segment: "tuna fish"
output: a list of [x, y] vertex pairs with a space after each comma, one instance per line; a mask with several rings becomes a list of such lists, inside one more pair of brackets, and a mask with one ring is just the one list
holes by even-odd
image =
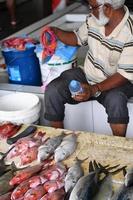
[[[70, 195], [70, 196], [69, 200], [91, 200], [95, 197], [98, 192], [102, 182], [103, 182], [108, 175], [110, 173], [115, 173], [119, 171], [124, 168], [119, 169], [114, 172], [109, 172], [108, 170], [110, 170], [116, 167], [116, 166], [109, 168], [104, 167], [98, 163], [98, 165], [94, 160], [93, 164], [91, 161], [89, 165], [90, 165], [89, 169], [94, 169], [89, 174], [84, 176], [79, 179], [72, 191]], [[103, 174], [105, 175], [101, 177], [101, 174]]]
[[77, 157], [76, 160], [75, 164], [71, 167], [69, 169], [65, 178], [65, 191], [67, 192], [71, 190], [72, 188], [73, 190], [73, 188], [79, 179], [80, 178], [84, 175], [84, 171], [81, 165], [81, 163], [85, 161], [87, 159], [81, 160], [80, 161]]
[[62, 141], [64, 137], [64, 131], [61, 135], [48, 139], [45, 143], [38, 148], [38, 160], [41, 161], [42, 161], [48, 158], [54, 153], [55, 149], [59, 146]]
[[77, 143], [77, 136], [76, 134], [73, 134], [69, 135], [65, 137], [64, 138], [62, 142], [56, 150], [55, 149], [54, 156], [55, 162], [59, 162], [65, 159], [71, 155], [76, 149]]

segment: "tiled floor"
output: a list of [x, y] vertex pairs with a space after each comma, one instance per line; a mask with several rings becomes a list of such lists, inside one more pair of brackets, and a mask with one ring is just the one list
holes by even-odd
[[10, 20], [9, 16], [5, 3], [0, 3], [0, 27], [2, 27], [2, 31], [0, 31], [0, 40], [5, 39], [3, 38], [7, 37], [15, 32], [16, 32], [29, 25], [51, 14], [51, 11], [50, 0], [29, 0], [19, 4], [18, 4], [16, 8], [17, 12], [17, 19], [20, 21], [18, 25], [14, 29], [10, 24]]

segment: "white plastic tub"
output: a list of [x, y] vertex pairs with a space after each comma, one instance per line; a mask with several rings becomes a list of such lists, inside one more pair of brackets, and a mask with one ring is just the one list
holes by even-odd
[[10, 94], [0, 97], [0, 122], [10, 121], [11, 122], [20, 124], [22, 123], [26, 124], [38, 122], [40, 115], [41, 104], [39, 99], [36, 95], [28, 93], [23, 93], [17, 92], [19, 93]]

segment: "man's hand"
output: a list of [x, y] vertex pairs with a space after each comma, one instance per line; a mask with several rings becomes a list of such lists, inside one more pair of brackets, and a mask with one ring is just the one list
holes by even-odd
[[78, 93], [74, 96], [71, 97], [76, 101], [80, 102], [87, 101], [91, 96], [91, 86], [89, 84], [85, 83], [81, 83], [82, 89], [83, 87], [83, 92], [80, 92]]

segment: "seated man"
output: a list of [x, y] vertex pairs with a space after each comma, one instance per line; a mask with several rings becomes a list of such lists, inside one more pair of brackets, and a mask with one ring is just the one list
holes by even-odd
[[[68, 70], [62, 73], [59, 78], [52, 81], [48, 86], [45, 95], [45, 104], [46, 108], [45, 113], [45, 118], [51, 122], [51, 126], [58, 128], [63, 128], [64, 111], [65, 107], [64, 104], [67, 103], [73, 104], [94, 99], [101, 103], [105, 108], [113, 134], [117, 136], [125, 136], [129, 119], [127, 104], [128, 99], [133, 96], [133, 21], [130, 16], [128, 8], [124, 4], [124, 0], [88, 0], [88, 3], [90, 14], [87, 18], [85, 23], [77, 30], [72, 32], [68, 32], [52, 26], [51, 28], [59, 39], [63, 42], [69, 45], [88, 45], [88, 51], [85, 60], [84, 69], [78, 68]], [[83, 92], [76, 95], [77, 96], [72, 97], [68, 87], [69, 83], [73, 79], [80, 81], [83, 88]]]

